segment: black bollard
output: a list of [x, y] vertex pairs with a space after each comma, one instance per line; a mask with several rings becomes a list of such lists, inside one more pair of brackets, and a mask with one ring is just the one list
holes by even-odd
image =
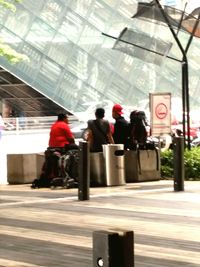
[[97, 231], [93, 232], [93, 267], [134, 267], [134, 242], [133, 231], [113, 230], [111, 231]]
[[184, 182], [185, 177], [184, 158], [184, 138], [182, 137], [174, 137], [174, 175], [174, 191], [184, 191]]
[[90, 177], [90, 171], [89, 152], [89, 146], [87, 142], [83, 141], [79, 143], [79, 170], [78, 195], [78, 199], [81, 200], [89, 200], [89, 195]]

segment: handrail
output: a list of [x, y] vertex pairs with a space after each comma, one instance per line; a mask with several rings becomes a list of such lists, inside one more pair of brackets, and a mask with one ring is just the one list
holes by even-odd
[[[3, 119], [5, 126], [4, 130], [7, 131], [13, 131], [20, 132], [26, 130], [41, 130], [50, 129], [51, 125], [57, 120], [57, 117], [55, 116], [49, 116], [45, 117], [15, 117], [3, 118]], [[78, 120], [75, 116], [71, 115], [70, 117], [69, 115], [69, 124], [76, 123], [74, 122], [78, 122]]]

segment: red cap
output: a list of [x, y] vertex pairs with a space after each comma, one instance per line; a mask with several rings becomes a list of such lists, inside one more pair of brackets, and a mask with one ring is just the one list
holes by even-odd
[[122, 115], [123, 113], [122, 109], [123, 109], [121, 105], [117, 104], [116, 103], [113, 107], [112, 111], [118, 114], [118, 115]]

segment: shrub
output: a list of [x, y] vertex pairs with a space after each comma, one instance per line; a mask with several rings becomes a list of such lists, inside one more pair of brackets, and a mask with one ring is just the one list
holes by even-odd
[[185, 172], [185, 179], [187, 180], [191, 179], [194, 180], [200, 180], [200, 147], [196, 147], [189, 150], [185, 150], [184, 154]]
[[165, 178], [169, 178], [173, 177], [173, 151], [171, 150], [166, 150], [161, 152], [161, 177]]
[[[185, 180], [200, 180], [200, 147], [193, 147], [195, 148], [191, 148], [191, 150], [186, 149], [184, 152], [184, 156], [185, 174]], [[174, 177], [174, 170], [173, 155], [173, 151], [171, 150], [161, 151], [161, 177], [167, 179], [165, 178], [170, 178]]]

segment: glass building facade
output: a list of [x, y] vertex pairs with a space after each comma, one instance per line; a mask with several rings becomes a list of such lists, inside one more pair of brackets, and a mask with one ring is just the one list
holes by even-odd
[[[8, 63], [4, 58], [0, 58], [0, 65], [20, 79], [71, 112], [74, 113], [83, 111], [92, 103], [118, 103], [135, 108], [143, 108], [148, 107], [149, 92], [170, 92], [173, 97], [182, 97], [182, 83], [181, 66], [182, 54], [168, 27], [160, 23], [147, 24], [148, 22], [140, 18], [132, 18], [137, 11], [139, 1], [133, 0], [23, 0], [17, 7], [16, 13], [0, 8], [0, 35], [8, 44], [19, 52], [27, 55], [29, 60], [15, 65]], [[190, 104], [192, 108], [198, 107], [200, 103], [199, 93], [200, 79], [199, 73], [200, 63], [200, 39], [194, 37], [188, 53], [189, 73]], [[133, 30], [133, 37], [130, 41], [140, 46], [134, 52], [132, 47], [116, 47], [116, 40], [125, 27]], [[163, 42], [167, 45], [160, 55], [148, 52], [144, 49], [161, 47]], [[178, 35], [184, 48], [187, 44], [190, 34], [180, 31]]]

